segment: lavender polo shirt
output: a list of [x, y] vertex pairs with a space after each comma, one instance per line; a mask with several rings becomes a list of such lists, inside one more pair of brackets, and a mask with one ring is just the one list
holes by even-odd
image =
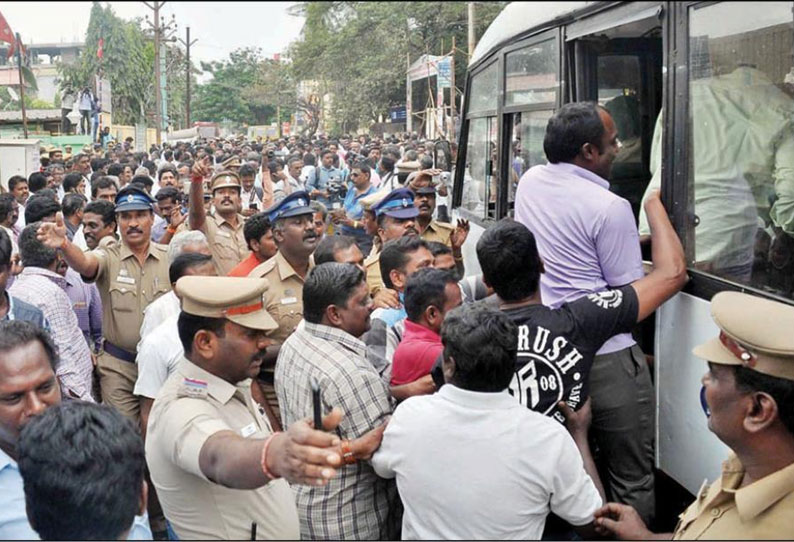
[[[594, 173], [569, 163], [537, 165], [526, 172], [520, 180], [516, 193], [515, 218], [533, 232], [546, 271], [541, 276], [541, 292], [544, 305], [554, 308], [588, 294], [628, 284], [642, 277], [643, 272], [637, 227], [630, 204], [624, 199], [609, 191], [609, 183]], [[611, 337], [596, 354], [606, 354], [621, 350], [636, 344], [629, 332]]]

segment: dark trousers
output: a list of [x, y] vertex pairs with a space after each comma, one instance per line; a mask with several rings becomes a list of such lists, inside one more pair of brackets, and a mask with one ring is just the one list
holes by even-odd
[[590, 389], [593, 417], [591, 432], [599, 452], [599, 471], [606, 474], [603, 481], [609, 499], [634, 506], [647, 525], [651, 522], [655, 513], [654, 474], [653, 470], [655, 426], [655, 397], [649, 369], [642, 351], [638, 345], [626, 349], [596, 357], [590, 375]]

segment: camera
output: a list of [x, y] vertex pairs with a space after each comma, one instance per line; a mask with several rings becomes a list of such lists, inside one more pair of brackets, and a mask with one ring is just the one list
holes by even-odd
[[329, 180], [327, 187], [327, 191], [329, 195], [328, 199], [332, 209], [338, 209], [342, 207], [341, 203], [347, 195], [347, 188], [343, 182], [337, 178], [333, 178]]

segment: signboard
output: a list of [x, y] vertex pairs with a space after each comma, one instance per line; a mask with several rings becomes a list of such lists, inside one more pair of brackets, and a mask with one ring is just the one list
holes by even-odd
[[405, 122], [407, 117], [407, 110], [406, 106], [397, 106], [389, 109], [389, 116], [392, 123], [401, 122]]
[[438, 88], [451, 88], [451, 66], [450, 57], [445, 57], [437, 63], [437, 76]]
[[147, 151], [146, 130], [146, 124], [135, 124], [135, 134], [133, 144], [133, 148], [137, 151]]
[[112, 96], [110, 79], [102, 78], [95, 76], [96, 92], [96, 97], [99, 103], [102, 112], [108, 113], [112, 113]]

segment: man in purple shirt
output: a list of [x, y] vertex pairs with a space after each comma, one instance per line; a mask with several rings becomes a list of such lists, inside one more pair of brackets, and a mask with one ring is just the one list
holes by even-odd
[[[531, 168], [520, 180], [516, 194], [515, 218], [534, 233], [545, 270], [541, 277], [542, 302], [554, 308], [590, 294], [627, 285], [643, 276], [638, 232], [630, 203], [609, 191], [611, 166], [620, 148], [615, 125], [608, 111], [593, 103], [566, 104], [549, 120], [544, 140], [544, 150], [549, 163]], [[606, 466], [608, 489], [613, 500], [633, 505], [647, 521], [654, 515], [653, 441], [654, 437], [654, 397], [650, 374], [644, 355], [629, 333], [622, 333], [609, 338], [596, 354], [590, 376], [593, 417], [592, 430]]]
[[84, 282], [77, 272], [68, 267], [65, 261], [60, 260], [57, 273], [64, 277], [66, 282], [65, 291], [70, 300], [80, 328], [91, 351], [96, 354], [102, 350], [102, 308], [101, 299], [96, 284]]

